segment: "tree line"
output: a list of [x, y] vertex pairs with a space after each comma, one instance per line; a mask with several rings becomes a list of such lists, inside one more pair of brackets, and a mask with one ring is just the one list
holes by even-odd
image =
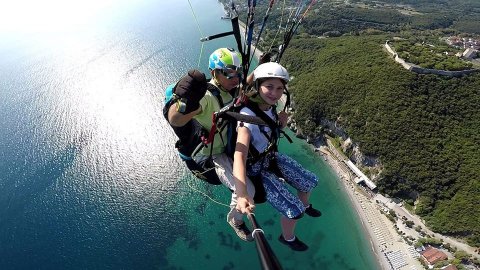
[[327, 39], [300, 38], [293, 41], [284, 56], [284, 63], [295, 78], [291, 83], [291, 87], [297, 124], [306, 135], [317, 135], [322, 118], [338, 122], [359, 145], [364, 154], [379, 158], [383, 165], [383, 170], [376, 182], [380, 191], [395, 197], [400, 197], [415, 205], [415, 212], [424, 218], [432, 229], [441, 233], [467, 238], [471, 244], [480, 245], [480, 183], [479, 178], [480, 158], [479, 135], [480, 125], [480, 74], [456, 78], [414, 74], [404, 69], [393, 61], [381, 46], [389, 36], [376, 35], [356, 37], [351, 36]]
[[[401, 4], [409, 4], [413, 10], [410, 14], [395, 4], [399, 2], [390, 0], [382, 1], [385, 5], [378, 5], [379, 1], [362, 1], [349, 1], [351, 4], [339, 4], [334, 1], [319, 1], [305, 19], [299, 31], [316, 36], [328, 35], [359, 34], [366, 31], [376, 30], [386, 32], [396, 32], [416, 30], [425, 30], [446, 29], [455, 33], [463, 33], [480, 34], [480, 2], [475, 0], [463, 0], [445, 1], [441, 0], [407, 1], [402, 1]], [[293, 6], [298, 1], [287, 1], [287, 9], [283, 10], [283, 2], [277, 1], [274, 6], [268, 20], [268, 28], [275, 33], [278, 25], [287, 21], [290, 11], [289, 7]], [[255, 11], [257, 24], [263, 23], [261, 19], [267, 10], [269, 1], [265, 0], [258, 0]], [[240, 20], [246, 20], [247, 11], [242, 9], [240, 13]], [[234, 1], [240, 7], [247, 5], [242, 1]], [[221, 0], [227, 7], [230, 1]]]

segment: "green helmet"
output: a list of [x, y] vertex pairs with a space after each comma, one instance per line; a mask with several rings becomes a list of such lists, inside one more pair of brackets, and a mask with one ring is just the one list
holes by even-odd
[[242, 67], [242, 59], [240, 54], [231, 48], [219, 48], [212, 53], [209, 58], [209, 70], [220, 69], [232, 69], [236, 71], [241, 71]]

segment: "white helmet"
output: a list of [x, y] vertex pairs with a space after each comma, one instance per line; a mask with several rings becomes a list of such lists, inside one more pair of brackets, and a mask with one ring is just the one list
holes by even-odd
[[284, 83], [288, 83], [290, 78], [289, 79], [289, 75], [287, 71], [284, 67], [279, 64], [275, 62], [268, 62], [260, 65], [254, 70], [254, 82], [257, 82], [258, 79], [269, 78], [278, 78], [284, 81]]

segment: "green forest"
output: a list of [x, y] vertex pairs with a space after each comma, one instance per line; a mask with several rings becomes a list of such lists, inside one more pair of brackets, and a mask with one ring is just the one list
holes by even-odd
[[438, 232], [467, 239], [471, 245], [480, 245], [480, 152], [478, 144], [480, 140], [480, 73], [459, 78], [454, 78], [431, 75], [419, 75], [405, 70], [390, 57], [382, 46], [392, 36], [382, 35], [348, 36], [332, 38], [300, 38], [293, 40], [282, 61], [293, 76], [290, 88], [294, 101], [295, 117], [297, 124], [305, 135], [318, 135], [320, 119], [336, 120], [360, 147], [363, 153], [381, 160], [383, 169], [377, 183], [380, 192], [405, 199], [411, 204], [416, 201], [415, 212], [426, 220], [428, 226]]
[[[312, 11], [299, 28], [301, 32], [316, 36], [337, 36], [345, 34], [357, 35], [371, 30], [399, 33], [403, 31], [444, 29], [446, 33], [454, 34], [463, 33], [480, 34], [480, 0], [419, 0], [403, 1], [395, 0], [373, 1], [366, 0], [360, 1], [349, 1], [348, 5], [341, 1], [326, 0], [317, 3]], [[283, 3], [279, 1], [269, 16], [269, 23], [276, 25], [287, 18], [282, 17], [282, 7]], [[267, 8], [268, 1], [263, 0], [257, 2], [256, 14], [263, 16]], [[276, 30], [268, 32], [266, 36], [273, 36]], [[241, 12], [242, 19], [246, 19], [246, 13]]]

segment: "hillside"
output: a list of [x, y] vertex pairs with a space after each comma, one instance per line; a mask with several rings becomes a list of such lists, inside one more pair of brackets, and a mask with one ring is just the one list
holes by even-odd
[[415, 205], [415, 212], [423, 217], [432, 229], [441, 233], [467, 238], [470, 244], [480, 246], [480, 209], [478, 205], [480, 198], [480, 148], [477, 143], [480, 139], [480, 109], [480, 74], [461, 78], [449, 78], [430, 75], [418, 75], [405, 70], [388, 57], [381, 46], [390, 36], [379, 35], [375, 36], [345, 37], [323, 39], [311, 38], [293, 40], [282, 61], [295, 78], [290, 85], [295, 105], [297, 125], [307, 134], [318, 134], [320, 120], [327, 119], [337, 122], [359, 146], [364, 154], [377, 158], [383, 163], [383, 170], [376, 180], [380, 191], [396, 197], [400, 197]]

